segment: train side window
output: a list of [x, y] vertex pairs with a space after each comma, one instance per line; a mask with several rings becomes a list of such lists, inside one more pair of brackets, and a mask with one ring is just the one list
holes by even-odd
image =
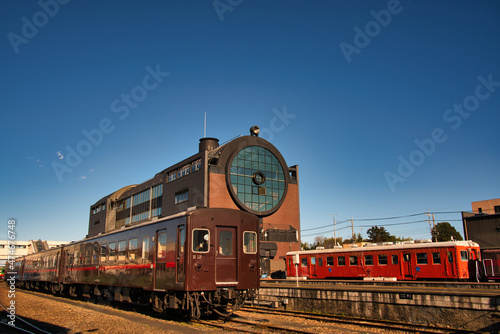
[[453, 263], [453, 254], [452, 252], [448, 252], [448, 259], [449, 263]]
[[138, 238], [131, 238], [133, 239], [129, 239], [128, 246], [128, 259], [131, 260], [136, 260], [138, 253]]
[[327, 257], [327, 266], [334, 266], [334, 258], [332, 257]]
[[116, 260], [116, 244], [114, 241], [113, 243], [109, 243], [109, 262], [115, 262]]
[[345, 266], [345, 258], [344, 256], [340, 256], [339, 258], [338, 256], [338, 266]]
[[468, 252], [464, 250], [460, 251], [461, 256], [461, 260], [464, 261], [468, 261]]
[[100, 246], [99, 243], [95, 242], [94, 242], [92, 246], [93, 247], [92, 256], [92, 264], [98, 264], [98, 258], [100, 250]]
[[364, 256], [365, 260], [365, 265], [373, 265], [373, 255], [366, 255]]
[[167, 240], [166, 236], [166, 232], [162, 232], [158, 234], [158, 243], [157, 256], [158, 258], [162, 258], [166, 257], [166, 240]]
[[434, 252], [432, 253], [433, 255], [433, 264], [441, 264], [440, 253], [438, 252]]
[[315, 257], [311, 257], [311, 265], [316, 265], [316, 258]]
[[411, 258], [411, 254], [405, 253], [407, 254], [403, 254], [403, 261], [406, 262], [410, 262]]
[[318, 264], [319, 266], [323, 266], [323, 258], [318, 258]]
[[194, 240], [192, 242], [193, 252], [206, 253], [209, 251], [209, 230], [207, 229], [193, 229], [192, 239]]
[[387, 265], [388, 263], [387, 255], [385, 254], [379, 254], [378, 257], [378, 261], [379, 265]]
[[350, 256], [349, 260], [350, 262], [350, 266], [356, 266], [358, 265], [358, 261], [357, 256]]
[[302, 258], [301, 261], [301, 266], [303, 267], [307, 267], [307, 258]]
[[395, 265], [399, 264], [398, 255], [392, 255], [392, 264]]
[[244, 248], [243, 246], [244, 253], [251, 254], [255, 254], [257, 251], [257, 246], [256, 248], [257, 242], [257, 234], [254, 232], [244, 232]]
[[92, 256], [92, 246], [91, 244], [87, 244], [86, 247], [85, 260], [85, 264], [91, 264]]
[[[149, 236], [148, 238], [144, 238], [142, 244], [142, 258], [143, 260], [147, 260], [149, 257], [150, 250], [149, 245]], [[146, 262], [148, 261], [144, 261], [142, 262]]]
[[100, 262], [102, 263], [106, 262], [107, 252], [107, 247], [106, 243], [102, 243], [100, 247]]
[[125, 255], [127, 248], [127, 240], [121, 240], [123, 241], [118, 241], [118, 262], [126, 261], [125, 260]]
[[427, 255], [427, 253], [417, 253], [417, 264], [428, 264]]

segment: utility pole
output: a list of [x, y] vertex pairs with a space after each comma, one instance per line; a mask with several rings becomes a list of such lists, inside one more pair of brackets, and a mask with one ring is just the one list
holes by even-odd
[[338, 214], [331, 214], [333, 217], [334, 234], [334, 245], [333, 245], [335, 248], [336, 244], [336, 221], [335, 216]]
[[[436, 235], [435, 240], [437, 243], [437, 238], [438, 232], [437, 234], [436, 226], [434, 218], [434, 214], [431, 214], [429, 209], [428, 208], [428, 213], [424, 213], [429, 217], [429, 220], [426, 220], [427, 223], [429, 223], [431, 232], [431, 240], [432, 238], [432, 229], [434, 228], [435, 232], [436, 230]], [[431, 215], [432, 217], [432, 222], [430, 221]]]
[[352, 233], [353, 245], [355, 242], [355, 238], [354, 227], [353, 222], [353, 218], [351, 215], [351, 225]]

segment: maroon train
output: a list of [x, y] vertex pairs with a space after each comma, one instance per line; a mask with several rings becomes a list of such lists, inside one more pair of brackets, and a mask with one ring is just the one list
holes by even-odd
[[239, 210], [223, 209], [197, 209], [154, 221], [149, 221], [38, 253], [31, 254], [16, 260], [17, 284], [22, 287], [43, 290], [80, 297], [88, 297], [102, 301], [120, 301], [149, 304], [157, 311], [175, 310], [184, 311], [192, 318], [198, 318], [203, 314], [227, 312], [242, 305], [246, 299], [253, 299], [259, 286], [258, 218], [254, 215]]

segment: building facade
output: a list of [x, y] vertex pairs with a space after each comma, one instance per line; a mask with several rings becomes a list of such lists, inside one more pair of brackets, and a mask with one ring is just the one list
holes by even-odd
[[475, 213], [496, 214], [500, 214], [500, 197], [499, 199], [495, 199], [487, 200], [472, 202], [472, 212]]
[[480, 245], [482, 257], [486, 264], [486, 271], [489, 276], [500, 278], [500, 199], [493, 199], [482, 201], [472, 202], [472, 213], [462, 212], [462, 217], [465, 240], [472, 240], [476, 242]]
[[284, 260], [286, 252], [300, 249], [300, 222], [298, 166], [288, 166], [279, 151], [270, 142], [258, 137], [258, 127], [252, 127], [251, 135], [238, 137], [220, 146], [216, 138], [200, 138], [199, 152], [158, 173], [151, 179], [143, 183], [126, 186], [109, 195], [102, 198], [90, 207], [89, 231], [88, 237], [138, 223], [168, 216], [194, 208], [229, 208], [242, 210], [258, 215], [261, 223], [261, 267], [264, 272], [268, 272], [285, 269]]

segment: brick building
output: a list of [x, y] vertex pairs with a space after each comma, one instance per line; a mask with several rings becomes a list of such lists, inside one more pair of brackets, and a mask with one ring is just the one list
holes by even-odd
[[280, 153], [270, 142], [258, 137], [258, 127], [252, 127], [251, 135], [238, 137], [220, 146], [217, 138], [201, 138], [199, 145], [199, 152], [161, 171], [148, 181], [124, 187], [102, 198], [90, 207], [89, 231], [87, 237], [93, 236], [119, 228], [125, 228], [137, 223], [168, 216], [194, 208], [228, 208], [244, 210], [259, 216], [261, 224], [261, 267], [264, 273], [284, 269], [284, 258], [287, 251], [300, 249], [300, 226], [298, 166], [288, 166]]

